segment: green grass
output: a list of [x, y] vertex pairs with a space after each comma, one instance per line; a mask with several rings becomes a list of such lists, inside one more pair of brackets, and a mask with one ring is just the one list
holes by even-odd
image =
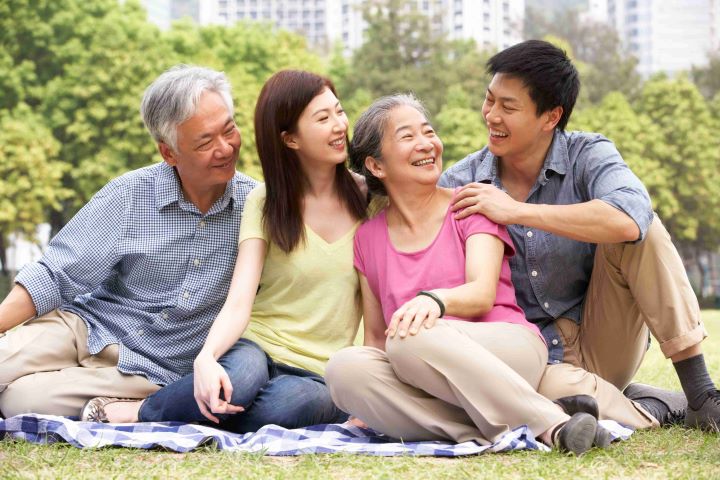
[[[720, 436], [676, 427], [670, 429], [636, 432], [629, 441], [616, 444], [605, 450], [593, 451], [579, 458], [569, 457], [557, 453], [517, 452], [509, 454], [491, 454], [459, 459], [416, 458], [406, 457], [383, 458], [348, 455], [311, 455], [284, 458], [266, 457], [255, 454], [223, 453], [208, 447], [188, 454], [124, 449], [81, 450], [65, 445], [38, 446], [20, 442], [5, 441], [0, 443], [0, 478], [87, 478], [91, 479], [132, 478], [377, 478], [395, 479], [520, 478], [525, 479], [542, 478], [579, 479], [583, 478], [720, 479]], [[668, 388], [680, 388], [671, 365], [663, 357], [654, 343], [636, 380]], [[704, 351], [715, 380], [720, 382], [720, 310], [702, 312], [711, 337], [704, 342]]]

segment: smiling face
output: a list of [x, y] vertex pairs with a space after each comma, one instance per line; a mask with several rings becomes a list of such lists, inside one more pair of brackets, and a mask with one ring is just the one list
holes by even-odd
[[366, 159], [366, 166], [374, 175], [382, 180], [388, 190], [394, 185], [412, 184], [435, 185], [442, 172], [442, 158], [443, 146], [441, 141], [423, 113], [409, 105], [402, 105], [395, 108], [390, 112], [382, 140], [381, 159], [377, 160], [370, 158]]
[[210, 191], [222, 193], [228, 181], [234, 176], [241, 143], [240, 133], [225, 103], [220, 95], [214, 92], [207, 91], [200, 97], [196, 113], [177, 127], [177, 151], [172, 150], [168, 145], [161, 143], [160, 150], [163, 157], [168, 164], [176, 168], [181, 181], [183, 190], [190, 199]]
[[508, 160], [520, 159], [532, 157], [541, 150], [546, 148], [547, 139], [552, 137], [555, 128], [562, 112], [562, 108], [558, 107], [537, 115], [536, 105], [522, 81], [514, 77], [499, 73], [494, 76], [487, 90], [482, 109], [482, 113], [488, 127], [489, 133], [488, 149], [496, 156]]
[[346, 149], [346, 142], [349, 123], [346, 115], [338, 99], [329, 88], [325, 88], [321, 93], [314, 97], [312, 101], [306, 106], [299, 118], [293, 133], [283, 132], [283, 140], [288, 148], [295, 150], [300, 162], [307, 167], [314, 165], [329, 163], [333, 166], [344, 162], [347, 156]]

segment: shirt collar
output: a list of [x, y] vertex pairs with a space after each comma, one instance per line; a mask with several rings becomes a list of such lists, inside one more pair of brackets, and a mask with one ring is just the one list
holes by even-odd
[[[172, 203], [185, 201], [182, 192], [180, 181], [174, 168], [163, 161], [159, 166], [158, 174], [156, 178], [155, 204], [157, 209], [160, 210]], [[219, 212], [241, 200], [238, 198], [240, 189], [235, 187], [235, 175], [227, 184], [224, 192], [221, 198], [213, 206], [207, 214]]]
[[155, 191], [155, 204], [157, 209], [160, 210], [166, 206], [174, 202], [179, 202], [182, 196], [180, 183], [174, 168], [163, 161], [158, 168], [158, 174], [155, 181], [156, 188]]
[[553, 140], [545, 160], [538, 180], [544, 185], [552, 175], [548, 171], [562, 175], [565, 175], [569, 166], [569, 160], [566, 135], [560, 131], [555, 129]]

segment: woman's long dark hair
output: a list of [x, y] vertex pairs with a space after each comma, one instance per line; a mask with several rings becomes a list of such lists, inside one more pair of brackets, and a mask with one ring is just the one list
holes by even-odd
[[[327, 87], [336, 95], [335, 87], [329, 79], [305, 71], [283, 70], [270, 77], [262, 88], [256, 105], [254, 122], [256, 144], [266, 186], [266, 198], [263, 209], [263, 226], [270, 240], [286, 253], [290, 253], [300, 242], [306, 240], [302, 215], [302, 200], [307, 182], [295, 151], [286, 146], [281, 136], [282, 132], [294, 133], [300, 116], [308, 104]], [[336, 165], [335, 186], [339, 196], [353, 216], [358, 219], [364, 218], [366, 207], [365, 199], [344, 163]]]

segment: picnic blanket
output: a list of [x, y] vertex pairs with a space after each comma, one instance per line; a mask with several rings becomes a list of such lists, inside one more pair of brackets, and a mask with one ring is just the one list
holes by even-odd
[[[219, 450], [261, 453], [274, 456], [289, 456], [324, 453], [350, 453], [381, 456], [394, 456], [399, 455], [455, 457], [479, 454], [485, 452], [503, 452], [526, 449], [548, 451], [548, 447], [535, 440], [534, 436], [525, 425], [508, 432], [500, 441], [490, 445], [481, 445], [472, 441], [457, 444], [433, 441], [423, 442], [404, 442], [387, 437], [372, 430], [359, 428], [348, 424], [330, 424], [290, 430], [273, 425], [268, 425], [253, 433], [237, 434], [202, 425], [173, 422], [121, 424], [108, 424], [81, 422], [64, 417], [30, 414], [0, 420], [0, 438], [19, 439], [38, 444], [65, 442], [79, 448], [95, 448], [111, 446], [148, 449], [160, 448], [178, 452], [188, 452], [207, 444], [215, 445]], [[611, 431], [614, 439], [627, 439], [633, 431], [611, 421], [601, 421], [602, 425]]]

